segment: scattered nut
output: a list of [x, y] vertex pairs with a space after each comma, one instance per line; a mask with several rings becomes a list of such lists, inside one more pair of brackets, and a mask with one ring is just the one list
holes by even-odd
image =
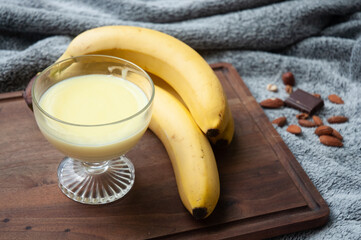
[[341, 134], [336, 130], [332, 128], [332, 130], [333, 130], [331, 135], [337, 138], [342, 141], [343, 141], [343, 138]]
[[288, 132], [296, 135], [301, 134], [302, 131], [300, 127], [296, 125], [289, 125], [286, 131], [288, 131]]
[[282, 77], [282, 78], [284, 85], [288, 85], [293, 86], [295, 85], [295, 81], [294, 76], [292, 72], [287, 72], [283, 74]]
[[328, 96], [328, 98], [332, 103], [339, 104], [344, 104], [344, 100], [343, 102], [342, 98], [335, 94], [332, 94]]
[[260, 102], [260, 105], [265, 108], [279, 108], [283, 106], [284, 106], [284, 104], [283, 100], [282, 100], [278, 98], [269, 98], [271, 99], [267, 99]]
[[283, 127], [286, 123], [287, 122], [287, 118], [285, 117], [280, 117], [278, 118], [273, 120], [272, 122], [273, 124], [277, 124], [279, 127]]
[[291, 94], [293, 91], [293, 87], [290, 85], [286, 85], [285, 90], [288, 94]]
[[296, 117], [298, 119], [307, 119], [309, 116], [309, 114], [305, 113], [299, 113], [301, 114], [297, 114]]
[[327, 135], [323, 135], [319, 137], [320, 142], [325, 145], [327, 146], [338, 147], [342, 147], [343, 145], [343, 144], [338, 138], [331, 136]]
[[299, 119], [298, 121], [299, 125], [303, 126], [304, 127], [316, 127], [316, 124], [315, 123], [308, 120], [303, 119]]
[[331, 135], [333, 131], [333, 129], [331, 127], [327, 126], [319, 126], [317, 129], [316, 127], [315, 134], [319, 136], [324, 135]]
[[312, 95], [318, 98], [321, 98], [321, 95], [316, 93], [315, 93]]
[[330, 123], [343, 123], [348, 121], [348, 118], [344, 116], [333, 116], [329, 118], [326, 120]]
[[322, 126], [323, 124], [323, 120], [322, 122], [321, 118], [315, 115], [313, 116], [312, 117], [313, 120], [317, 126]]
[[277, 86], [273, 84], [268, 84], [267, 86], [267, 90], [273, 92], [277, 92], [278, 90]]

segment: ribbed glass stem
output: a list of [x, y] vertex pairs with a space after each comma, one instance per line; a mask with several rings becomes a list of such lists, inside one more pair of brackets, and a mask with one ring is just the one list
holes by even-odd
[[109, 166], [109, 161], [103, 161], [105, 162], [96, 163], [82, 162], [83, 165], [86, 171], [90, 174], [101, 174], [107, 171]]
[[58, 172], [59, 186], [63, 193], [70, 198], [78, 202], [88, 204], [103, 204], [112, 202], [121, 198], [131, 189], [134, 183], [135, 172], [133, 164], [124, 156], [120, 157], [120, 158], [99, 163], [91, 163], [78, 161], [67, 157], [61, 162], [58, 168]]

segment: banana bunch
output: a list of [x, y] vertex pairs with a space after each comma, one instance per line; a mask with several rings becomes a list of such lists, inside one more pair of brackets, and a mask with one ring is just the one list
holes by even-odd
[[234, 132], [234, 122], [222, 87], [217, 77], [206, 61], [195, 51], [184, 43], [169, 35], [150, 29], [128, 26], [106, 26], [89, 30], [77, 36], [70, 44], [58, 61], [74, 56], [93, 54], [111, 55], [131, 61], [150, 73], [156, 85], [156, 92], [153, 107], [152, 119], [149, 127], [163, 143], [171, 160], [177, 183], [179, 194], [184, 205], [195, 218], [200, 219], [207, 217], [214, 209], [218, 201], [220, 189], [218, 172], [216, 162], [210, 142], [215, 145], [228, 145], [232, 140]]

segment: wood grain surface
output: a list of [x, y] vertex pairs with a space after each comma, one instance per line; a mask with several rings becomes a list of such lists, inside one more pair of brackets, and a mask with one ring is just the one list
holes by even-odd
[[123, 199], [107, 205], [91, 206], [74, 202], [63, 195], [57, 185], [57, 167], [64, 156], [55, 149], [47, 142], [38, 129], [31, 111], [27, 106], [20, 92], [0, 94], [0, 239], [143, 239], [152, 238], [197, 239], [203, 238], [212, 239], [260, 239], [321, 226], [327, 222], [329, 213], [327, 205], [270, 122], [234, 68], [225, 62], [211, 65], [225, 89], [235, 121], [235, 139], [228, 149], [215, 151], [221, 182], [221, 196], [215, 211], [205, 220], [197, 221], [187, 212], [180, 201], [172, 168], [166, 152], [160, 141], [149, 130], [136, 147], [127, 156], [133, 160], [136, 171], [135, 183], [132, 190]]

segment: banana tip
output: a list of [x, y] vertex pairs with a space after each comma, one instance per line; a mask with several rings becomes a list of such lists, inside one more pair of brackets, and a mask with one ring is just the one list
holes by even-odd
[[219, 135], [220, 132], [219, 129], [208, 129], [206, 133], [207, 136], [210, 137], [217, 137], [215, 136]]
[[192, 210], [192, 214], [194, 218], [198, 220], [203, 219], [204, 219], [208, 214], [207, 208], [203, 207], [199, 207], [197, 208], [193, 208]]

